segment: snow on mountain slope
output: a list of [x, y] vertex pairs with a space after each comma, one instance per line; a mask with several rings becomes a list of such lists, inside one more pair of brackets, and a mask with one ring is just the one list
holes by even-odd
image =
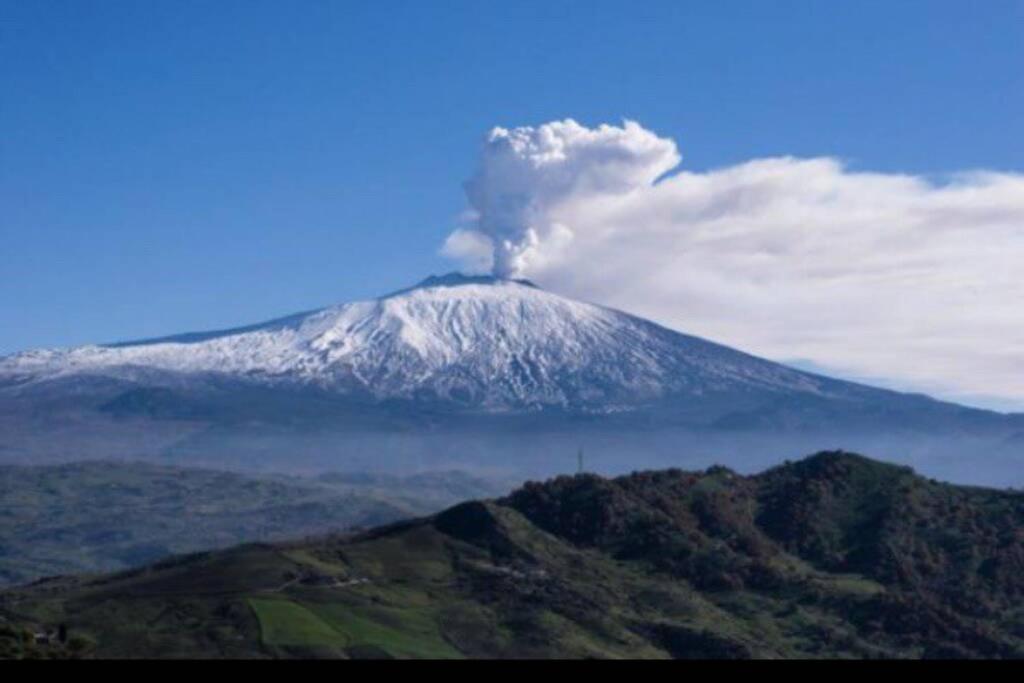
[[697, 397], [711, 393], [759, 391], [822, 395], [849, 385], [808, 374], [664, 328], [625, 313], [560, 297], [522, 281], [452, 275], [429, 278], [415, 287], [374, 300], [345, 304], [243, 328], [113, 345], [24, 352], [0, 359], [0, 383], [25, 385], [73, 376], [94, 376], [142, 381], [147, 372], [171, 373], [178, 377], [216, 376], [253, 382], [310, 385], [334, 391], [367, 393], [377, 399], [435, 399], [496, 410], [558, 406], [603, 412], [635, 407], [670, 396]]

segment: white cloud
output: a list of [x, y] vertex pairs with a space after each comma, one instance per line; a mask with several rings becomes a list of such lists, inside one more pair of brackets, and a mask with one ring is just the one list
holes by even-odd
[[773, 358], [803, 358], [852, 376], [885, 376], [899, 386], [965, 400], [981, 395], [1024, 401], [1024, 174], [965, 172], [939, 182], [918, 176], [851, 171], [834, 158], [766, 158], [704, 173], [682, 172], [654, 183], [680, 162], [675, 144], [632, 123], [588, 129], [569, 121], [508, 131], [496, 128], [485, 143], [479, 173], [466, 185], [474, 215], [447, 241], [446, 252], [480, 269], [492, 265], [496, 273], [528, 277], [556, 291], [620, 308], [679, 329]]

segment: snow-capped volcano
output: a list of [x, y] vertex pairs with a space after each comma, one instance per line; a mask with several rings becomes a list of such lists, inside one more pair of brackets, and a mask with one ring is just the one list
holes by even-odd
[[[505, 468], [522, 474], [559, 472], [557, 463], [585, 445], [589, 462], [599, 461], [610, 471], [678, 463], [687, 457], [705, 466], [713, 461], [747, 467], [772, 463], [778, 457], [843, 445], [902, 461], [927, 456], [939, 471], [985, 484], [1004, 480], [1019, 469], [1016, 459], [1001, 460], [1024, 431], [1023, 416], [1006, 416], [809, 374], [666, 328], [622, 312], [572, 300], [518, 280], [446, 275], [373, 300], [343, 304], [240, 328], [115, 344], [25, 352], [0, 359], [0, 461], [31, 462], [89, 458], [151, 457], [223, 467], [338, 469]], [[993, 455], [985, 471], [952, 467], [962, 453]]]
[[309, 385], [339, 393], [355, 393], [377, 399], [425, 399], [447, 401], [493, 411], [551, 406], [587, 411], [608, 412], [641, 406], [668, 397], [756, 391], [821, 394], [837, 383], [753, 357], [614, 310], [565, 298], [523, 281], [451, 274], [427, 279], [413, 287], [373, 300], [349, 303], [237, 329], [109, 345], [25, 352], [0, 360], [0, 382], [26, 384], [81, 375], [144, 382], [156, 375], [181, 378], [218, 376], [265, 384]]

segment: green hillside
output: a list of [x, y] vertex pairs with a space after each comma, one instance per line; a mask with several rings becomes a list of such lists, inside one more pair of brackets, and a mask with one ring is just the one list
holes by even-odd
[[842, 453], [823, 453], [748, 478], [719, 467], [702, 472], [658, 471], [611, 479], [584, 475], [528, 484], [502, 500], [463, 503], [440, 514], [359, 534], [291, 543], [250, 545], [178, 558], [117, 575], [57, 579], [0, 593], [0, 613], [9, 625], [40, 632], [65, 626], [68, 643], [7, 650], [12, 656], [197, 657], [614, 657], [740, 658], [819, 657], [1024, 657], [1024, 495], [926, 481], [909, 470]]

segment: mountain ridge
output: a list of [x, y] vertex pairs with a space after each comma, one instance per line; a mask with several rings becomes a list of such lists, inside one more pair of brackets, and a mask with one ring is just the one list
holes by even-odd
[[61, 623], [84, 643], [71, 653], [57, 645], [45, 654], [83, 656], [241, 657], [814, 658], [1024, 658], [1024, 613], [1018, 608], [1024, 592], [1024, 495], [1018, 492], [956, 486], [925, 479], [909, 468], [833, 450], [745, 477], [721, 465], [701, 471], [668, 470], [636, 472], [612, 479], [585, 473], [526, 484], [503, 498], [464, 502], [437, 514], [353, 534], [274, 544], [258, 544], [176, 558], [117, 575], [59, 578], [0, 592], [0, 613], [9, 623], [46, 631]]

